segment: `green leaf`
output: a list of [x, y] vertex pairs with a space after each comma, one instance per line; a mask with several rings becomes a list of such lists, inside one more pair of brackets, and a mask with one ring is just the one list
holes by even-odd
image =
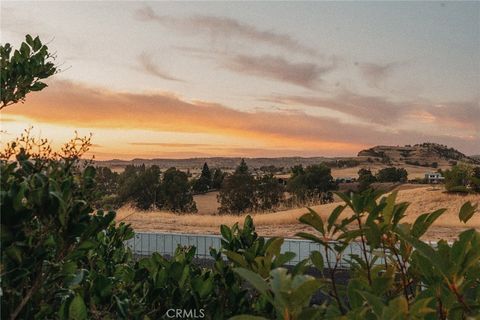
[[411, 231], [412, 236], [416, 237], [418, 238], [422, 236], [435, 221], [438, 218], [447, 210], [445, 209], [439, 209], [431, 213], [426, 213], [419, 216], [415, 221], [412, 227], [412, 233]]
[[323, 271], [324, 267], [324, 260], [322, 254], [318, 251], [314, 250], [316, 251], [312, 251], [310, 255], [311, 260], [314, 265], [319, 271]]
[[467, 202], [465, 202], [462, 206], [459, 213], [459, 218], [461, 222], [467, 223], [468, 221], [473, 215], [477, 210], [478, 206], [478, 204], [472, 205], [473, 204], [469, 201]]
[[280, 253], [281, 247], [285, 239], [277, 237], [272, 237], [274, 238], [271, 238], [267, 241], [266, 246], [265, 255], [267, 256], [269, 255], [274, 256], [278, 256]]
[[28, 43], [22, 43], [20, 49], [20, 51], [23, 57], [28, 58], [30, 54], [30, 47], [26, 44]]
[[435, 250], [429, 245], [425, 243], [417, 238], [403, 232], [400, 228], [396, 228], [396, 233], [404, 240], [412, 245], [418, 252], [420, 254], [430, 261], [444, 276], [447, 276], [446, 271], [446, 267], [440, 258]]
[[12, 245], [5, 250], [5, 253], [7, 256], [18, 264], [21, 264], [22, 260], [22, 252], [17, 246], [13, 245]]
[[385, 224], [389, 224], [391, 222], [393, 215], [395, 204], [396, 199], [398, 192], [399, 191], [393, 191], [386, 199], [386, 205], [382, 212], [384, 219]]
[[223, 236], [226, 240], [231, 241], [232, 237], [232, 234], [230, 228], [227, 226], [222, 224], [220, 228], [222, 236]]
[[26, 189], [27, 191], [28, 185], [25, 181], [20, 184], [20, 190], [17, 191], [17, 193], [14, 197], [13, 204], [13, 208], [17, 211], [19, 211], [25, 207], [26, 200], [25, 195]]
[[383, 309], [382, 318], [385, 319], [390, 319], [394, 320], [396, 319], [401, 320], [405, 319], [405, 318], [408, 313], [408, 303], [405, 297], [403, 296], [399, 296], [389, 302], [387, 307]]
[[340, 205], [336, 207], [329, 216], [327, 220], [328, 225], [327, 226], [327, 230], [330, 231], [335, 224], [339, 216], [343, 211], [346, 207], [345, 205]]
[[244, 256], [235, 252], [231, 251], [224, 251], [225, 255], [233, 262], [237, 265], [243, 267], [247, 267], [247, 261], [246, 261]]
[[299, 218], [299, 221], [305, 224], [309, 225], [318, 231], [323, 235], [325, 234], [324, 225], [322, 218], [315, 211], [310, 208], [307, 208], [310, 212], [303, 215]]
[[193, 288], [198, 294], [202, 299], [208, 296], [213, 290], [213, 278], [208, 278], [205, 280], [200, 279], [202, 278], [196, 278], [192, 280], [192, 286]]
[[240, 276], [247, 281], [256, 289], [262, 294], [266, 294], [268, 290], [268, 285], [266, 281], [259, 275], [258, 274], [246, 269], [242, 268], [234, 268], [233, 270]]
[[36, 51], [40, 50], [40, 49], [42, 46], [42, 44], [38, 36], [33, 40], [33, 46], [32, 46], [34, 51], [36, 52]]
[[360, 293], [362, 288], [363, 288], [369, 284], [367, 283], [363, 283], [361, 279], [359, 278], [353, 278], [348, 282], [347, 289], [346, 294], [347, 292], [348, 301], [352, 308], [354, 309], [359, 307], [362, 306], [364, 300], [361, 294]]
[[308, 306], [310, 302], [312, 295], [320, 288], [321, 284], [320, 280], [318, 280], [310, 276], [297, 275], [295, 278], [300, 277], [307, 277], [304, 282], [299, 285], [291, 294], [292, 303], [295, 305]]
[[87, 319], [87, 309], [83, 299], [78, 293], [74, 298], [70, 304], [68, 314], [68, 319], [73, 320], [80, 320]]
[[31, 46], [33, 47], [33, 39], [31, 35], [27, 34], [26, 37], [26, 43]]
[[363, 291], [359, 291], [359, 294], [362, 295], [370, 306], [372, 310], [378, 317], [382, 317], [383, 309], [385, 306], [382, 300], [378, 297], [370, 293]]
[[315, 242], [321, 244], [325, 246], [328, 246], [328, 243], [321, 239], [309, 233], [301, 232], [295, 234], [296, 236]]
[[280, 267], [284, 265], [288, 262], [292, 260], [296, 255], [295, 253], [291, 252], [286, 252], [283, 254], [281, 254], [273, 261], [272, 268], [275, 268]]

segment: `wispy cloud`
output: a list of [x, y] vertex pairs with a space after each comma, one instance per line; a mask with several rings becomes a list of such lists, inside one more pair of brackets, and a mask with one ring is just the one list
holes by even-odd
[[237, 55], [236, 56], [228, 58], [224, 65], [228, 69], [240, 73], [262, 77], [290, 83], [308, 88], [313, 88], [321, 81], [321, 76], [332, 70], [333, 66], [329, 66], [321, 67], [313, 63], [308, 63], [304, 62], [300, 63], [294, 63], [288, 61], [282, 57], [278, 56], [265, 55], [261, 56]]
[[436, 104], [432, 102], [425, 102], [393, 101], [385, 97], [379, 96], [372, 96], [362, 95], [347, 91], [345, 91], [335, 96], [331, 97], [305, 96], [285, 96], [279, 95], [262, 100], [298, 107], [299, 105], [322, 108], [340, 112], [358, 118], [359, 120], [384, 126], [394, 126], [403, 121], [430, 123], [447, 128], [460, 128], [465, 132], [470, 132], [471, 135], [479, 136], [480, 128], [480, 105], [479, 101], [463, 102], [448, 102], [440, 104]]
[[151, 75], [161, 78], [165, 80], [175, 81], [179, 81], [184, 82], [181, 79], [174, 77], [163, 71], [161, 69], [157, 64], [155, 64], [151, 56], [151, 55], [148, 54], [144, 52], [143, 53], [139, 55], [138, 60], [141, 67], [143, 71]]
[[157, 14], [150, 6], [146, 6], [134, 12], [137, 19], [145, 22], [150, 21], [154, 21], [165, 27], [172, 28], [178, 31], [188, 32], [194, 34], [205, 34], [226, 39], [234, 37], [261, 43], [312, 56], [322, 56], [317, 50], [301, 43], [290, 35], [270, 30], [263, 30], [251, 25], [232, 18], [201, 15], [196, 15], [185, 18], [178, 18], [170, 16]]
[[270, 98], [264, 99], [276, 103], [296, 106], [301, 105], [313, 107], [317, 107], [340, 112], [346, 114], [353, 116], [367, 122], [384, 125], [397, 121], [398, 117], [403, 112], [404, 104], [390, 101], [386, 98], [373, 96], [365, 96], [346, 91], [334, 97], [304, 96], [284, 96], [280, 95]]
[[382, 83], [386, 81], [391, 75], [397, 67], [401, 66], [402, 64], [398, 62], [392, 62], [383, 64], [373, 63], [368, 63], [356, 63], [356, 65], [360, 70], [361, 73], [372, 87], [380, 87]]

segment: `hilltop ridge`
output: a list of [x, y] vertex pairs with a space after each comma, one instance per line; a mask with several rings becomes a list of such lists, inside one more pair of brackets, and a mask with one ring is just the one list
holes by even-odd
[[451, 165], [460, 162], [475, 164], [480, 163], [480, 160], [472, 157], [467, 156], [463, 153], [455, 149], [442, 144], [432, 143], [421, 143], [421, 144], [398, 146], [377, 146], [363, 150], [358, 153], [358, 157], [365, 158], [365, 157], [386, 163], [394, 163], [399, 164], [403, 163], [412, 165], [423, 166], [431, 166], [432, 164], [443, 165]]
[[[372, 164], [391, 165], [404, 165], [435, 168], [440, 167], [447, 167], [459, 162], [471, 164], [480, 164], [480, 158], [470, 157], [455, 149], [444, 145], [433, 143], [421, 143], [421, 144], [401, 146], [383, 146], [381, 145], [366, 149], [360, 151], [357, 156], [349, 157], [275, 157], [269, 158], [265, 157], [253, 158], [244, 157], [250, 168], [260, 168], [266, 166], [271, 166], [287, 168], [297, 165], [302, 165], [306, 166], [323, 162], [330, 167], [341, 168], [364, 166], [368, 166]], [[156, 165], [161, 168], [176, 167], [179, 169], [190, 169], [201, 168], [206, 161], [209, 166], [225, 169], [234, 169], [240, 162], [242, 157], [196, 157], [198, 158], [176, 159], [167, 159], [161, 158], [145, 159], [137, 158], [130, 160], [121, 160], [117, 159], [102, 161], [94, 161], [98, 165], [121, 168], [129, 165]]]

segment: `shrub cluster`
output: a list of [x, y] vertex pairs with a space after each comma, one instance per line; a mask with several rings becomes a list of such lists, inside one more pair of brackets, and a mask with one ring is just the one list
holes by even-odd
[[[256, 177], [250, 172], [248, 167], [243, 159], [233, 174], [227, 175], [223, 182], [218, 198], [220, 204], [219, 213], [231, 213], [238, 214], [246, 212], [275, 210], [282, 205], [287, 206], [333, 202], [333, 195], [332, 190], [336, 190], [337, 186], [331, 175], [331, 169], [322, 164], [318, 165], [312, 165], [305, 168], [300, 165], [292, 168], [292, 174], [285, 185], [283, 180], [277, 178], [272, 174], [266, 174]], [[286, 197], [286, 191], [292, 196], [288, 200]]]
[[218, 195], [218, 201], [220, 205], [219, 210], [220, 213], [228, 213], [239, 214], [244, 212], [261, 211], [271, 210], [276, 208], [280, 205], [284, 198], [285, 187], [271, 174], [266, 174], [256, 178], [252, 175], [243, 159], [236, 169], [234, 173], [225, 177]]
[[212, 173], [207, 163], [204, 163], [201, 174], [198, 178], [192, 181], [192, 189], [194, 193], [205, 193], [209, 191], [216, 190], [220, 189], [224, 179], [226, 175], [220, 168], [216, 168]]
[[454, 192], [467, 193], [471, 192], [476, 193], [480, 193], [480, 167], [475, 167], [467, 165], [455, 165], [450, 169], [448, 169], [442, 172], [445, 178], [445, 187], [448, 192]]

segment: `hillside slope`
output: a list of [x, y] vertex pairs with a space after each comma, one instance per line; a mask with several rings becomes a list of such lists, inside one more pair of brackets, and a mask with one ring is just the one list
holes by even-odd
[[[469, 201], [480, 204], [480, 195], [470, 195], [464, 196], [444, 193], [443, 189], [426, 186], [410, 185], [412, 186], [402, 186], [397, 199], [399, 203], [404, 201], [412, 203], [406, 211], [407, 216], [404, 221], [411, 223], [421, 214], [443, 208], [447, 208], [447, 212], [438, 219], [424, 238], [429, 240], [452, 239], [461, 231], [467, 228], [475, 228], [480, 229], [480, 213], [476, 213], [466, 225], [458, 220], [458, 211], [464, 202]], [[206, 234], [219, 234], [220, 224], [232, 225], [237, 222], [242, 223], [246, 215], [229, 215], [195, 214], [176, 215], [172, 213], [159, 211], [143, 212], [130, 208], [125, 207], [118, 210], [117, 221], [122, 221], [132, 224], [133, 229], [141, 231]], [[273, 236], [294, 237], [297, 232], [311, 231], [309, 227], [299, 223], [298, 218], [307, 211], [304, 207], [280, 212], [257, 214], [253, 214], [257, 232], [265, 236]], [[333, 203], [312, 207], [325, 219], [339, 203]], [[344, 214], [350, 214], [347, 208]]]
[[359, 152], [357, 156], [363, 158], [367, 157], [375, 161], [388, 162], [394, 164], [407, 164], [421, 166], [432, 166], [432, 164], [443, 165], [450, 165], [456, 162], [461, 162], [473, 164], [480, 163], [480, 160], [470, 157], [469, 157], [457, 150], [444, 145], [433, 143], [424, 143], [420, 144], [403, 146], [376, 146]]

